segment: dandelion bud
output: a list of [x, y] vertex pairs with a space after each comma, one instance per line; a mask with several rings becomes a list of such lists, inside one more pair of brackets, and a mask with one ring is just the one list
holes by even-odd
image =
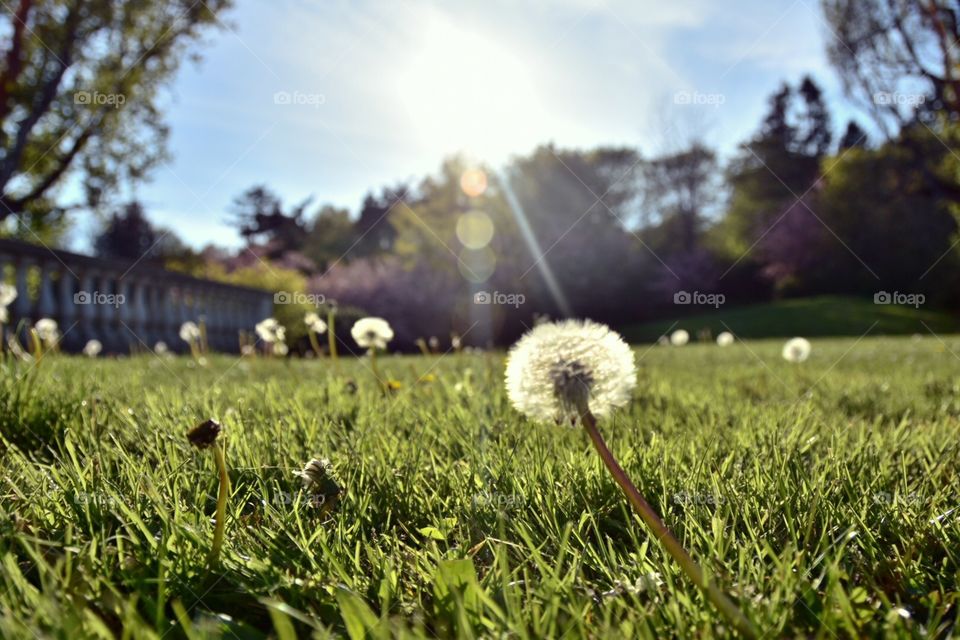
[[215, 443], [222, 429], [221, 425], [213, 419], [208, 419], [198, 425], [188, 432], [187, 437], [191, 444], [200, 449], [205, 449]]

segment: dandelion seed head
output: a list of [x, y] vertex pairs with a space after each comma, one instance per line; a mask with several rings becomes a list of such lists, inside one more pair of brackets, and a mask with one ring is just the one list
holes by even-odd
[[727, 331], [719, 333], [716, 339], [717, 345], [723, 347], [729, 346], [734, 343], [735, 338], [733, 334]]
[[351, 329], [351, 335], [358, 345], [363, 348], [369, 348], [386, 349], [387, 343], [393, 339], [394, 333], [388, 322], [382, 318], [376, 317], [368, 317], [358, 320]]
[[158, 341], [154, 347], [154, 352], [159, 355], [164, 355], [168, 353], [169, 349], [166, 343], [162, 341]]
[[191, 321], [187, 321], [182, 324], [179, 330], [179, 337], [184, 341], [188, 343], [192, 343], [195, 341], [200, 339], [201, 333], [197, 324]]
[[83, 349], [83, 353], [87, 356], [92, 358], [97, 356], [102, 350], [102, 344], [99, 340], [91, 339], [86, 344]]
[[605, 326], [591, 321], [567, 320], [538, 325], [522, 337], [510, 350], [505, 375], [507, 392], [513, 406], [534, 420], [547, 422], [579, 417], [578, 407], [587, 406], [595, 416], [604, 416], [629, 402], [637, 378], [632, 350], [619, 335]]
[[52, 343], [57, 341], [60, 336], [58, 324], [55, 320], [48, 318], [42, 318], [36, 322], [34, 327], [41, 340], [45, 343]]
[[309, 330], [317, 334], [324, 334], [327, 330], [327, 323], [315, 312], [308, 312], [305, 316], [304, 321]]
[[0, 283], [0, 306], [5, 308], [17, 298], [18, 294], [17, 289], [12, 285], [5, 283]]
[[686, 345], [689, 341], [689, 334], [686, 330], [682, 329], [678, 329], [670, 335], [670, 343], [674, 346], [682, 346]]
[[280, 343], [285, 341], [285, 327], [278, 322], [275, 318], [270, 317], [263, 320], [255, 325], [255, 330], [260, 339], [267, 343]]
[[786, 361], [797, 363], [803, 362], [808, 359], [811, 351], [811, 345], [809, 341], [801, 337], [796, 337], [789, 340], [783, 345], [782, 356]]

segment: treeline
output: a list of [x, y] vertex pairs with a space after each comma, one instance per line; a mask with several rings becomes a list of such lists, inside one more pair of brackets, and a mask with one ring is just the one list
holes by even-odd
[[[102, 254], [135, 259], [149, 250], [169, 265], [203, 275], [277, 288], [300, 287], [370, 313], [391, 317], [402, 343], [424, 336], [467, 332], [478, 318], [473, 296], [480, 290], [512, 295], [523, 304], [492, 305], [493, 329], [477, 339], [509, 341], [539, 314], [587, 316], [619, 325], [677, 313], [674, 297], [678, 292], [722, 293], [727, 304], [829, 293], [871, 296], [880, 291], [921, 292], [932, 305], [957, 307], [958, 271], [956, 208], [946, 189], [960, 162], [927, 123], [904, 127], [895, 139], [872, 144], [861, 127], [851, 122], [835, 141], [828, 110], [816, 82], [807, 77], [794, 86], [784, 85], [770, 98], [768, 111], [755, 134], [724, 164], [714, 151], [698, 140], [672, 153], [648, 158], [631, 148], [605, 148], [582, 151], [543, 146], [498, 172], [452, 157], [436, 175], [368, 194], [358, 212], [305, 202], [288, 207], [264, 185], [253, 188], [236, 198], [231, 219], [248, 246], [236, 253], [211, 248], [193, 254], [168, 231], [152, 230], [136, 203], [115, 214], [95, 245]], [[486, 178], [486, 190], [471, 196], [463, 186], [464, 174]], [[479, 244], [471, 225], [490, 237]]]
[[[458, 157], [447, 160], [436, 175], [370, 192], [357, 213], [308, 201], [288, 206], [266, 186], [256, 186], [238, 197], [231, 214], [247, 246], [237, 254], [209, 248], [198, 255], [172, 242], [159, 260], [206, 276], [250, 280], [275, 287], [300, 286], [354, 308], [391, 318], [401, 344], [422, 336], [473, 332], [480, 316], [486, 319], [467, 342], [509, 341], [539, 314], [587, 316], [618, 325], [677, 313], [674, 296], [681, 292], [723, 295], [726, 305], [828, 293], [870, 296], [882, 291], [923, 294], [927, 305], [958, 308], [957, 204], [960, 200], [960, 156], [955, 151], [960, 119], [960, 78], [954, 77], [953, 44], [960, 36], [954, 9], [882, 0], [827, 0], [823, 11], [835, 35], [828, 52], [849, 96], [863, 105], [862, 120], [836, 128], [819, 85], [807, 76], [772, 93], [765, 116], [732, 157], [722, 158], [702, 140], [692, 139], [664, 154], [648, 156], [633, 148], [563, 149], [548, 144], [499, 168], [473, 165]], [[479, 291], [504, 294], [480, 310], [473, 300]], [[113, 217], [112, 227], [120, 227], [129, 211]]]

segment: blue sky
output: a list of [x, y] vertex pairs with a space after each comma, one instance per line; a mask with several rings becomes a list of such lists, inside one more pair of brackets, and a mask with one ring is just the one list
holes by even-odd
[[[239, 0], [225, 21], [230, 28], [211, 34], [200, 64], [185, 64], [173, 85], [167, 111], [173, 160], [131, 194], [144, 201], [153, 221], [173, 228], [191, 244], [237, 245], [240, 239], [224, 222], [231, 199], [254, 184], [266, 183], [291, 204], [312, 195], [317, 203], [329, 202], [356, 210], [367, 189], [436, 171], [443, 157], [458, 151], [497, 165], [544, 142], [583, 148], [604, 144], [630, 144], [649, 154], [669, 149], [697, 134], [727, 153], [756, 129], [769, 95], [784, 79], [793, 82], [810, 72], [826, 90], [837, 130], [851, 114], [825, 56], [825, 40], [830, 36], [816, 0], [746, 0], [720, 3], [704, 0], [515, 0], [455, 1], [385, 0], [309, 2], [305, 0]], [[92, 224], [88, 219], [77, 231], [74, 245], [84, 246]]]

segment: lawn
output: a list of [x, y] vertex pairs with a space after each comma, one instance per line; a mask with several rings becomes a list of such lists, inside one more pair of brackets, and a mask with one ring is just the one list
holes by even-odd
[[[646, 533], [581, 430], [530, 424], [509, 406], [502, 385], [502, 353], [380, 358], [380, 369], [403, 386], [385, 398], [362, 362], [239, 360], [215, 355], [204, 368], [188, 360], [141, 356], [119, 360], [45, 359], [37, 368], [7, 360], [0, 383], [0, 474], [0, 637], [260, 638], [329, 637], [730, 637], [720, 617]], [[724, 349], [711, 345], [638, 348], [639, 383], [631, 406], [599, 424], [612, 449], [648, 500], [705, 568], [770, 638], [851, 636], [946, 637], [955, 629], [960, 573], [960, 451], [960, 337], [817, 339], [809, 361], [795, 366], [780, 359], [780, 340], [739, 343]], [[223, 424], [232, 485], [221, 563], [208, 565], [218, 482], [213, 456], [190, 446], [184, 434], [211, 416]], [[327, 457], [343, 493], [333, 506], [308, 500], [295, 474], [309, 459]]]
[[623, 333], [629, 340], [637, 342], [652, 342], [676, 328], [685, 328], [693, 337], [702, 329], [708, 329], [714, 336], [723, 331], [729, 331], [739, 336], [754, 338], [802, 336], [828, 336], [899, 335], [949, 333], [960, 330], [960, 324], [955, 317], [948, 313], [931, 309], [889, 304], [875, 304], [869, 299], [835, 296], [819, 296], [737, 307], [723, 306], [716, 310], [708, 307], [705, 313], [690, 313], [703, 307], [676, 306], [677, 315], [669, 319], [629, 327]]

